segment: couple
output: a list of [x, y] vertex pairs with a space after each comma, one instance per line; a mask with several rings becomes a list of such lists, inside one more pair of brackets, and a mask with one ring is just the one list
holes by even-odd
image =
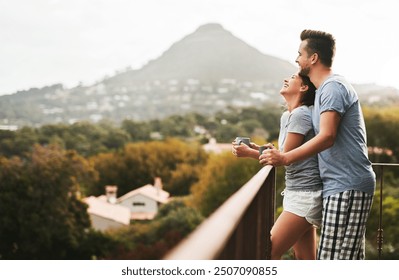
[[[269, 144], [267, 149], [259, 156], [257, 151], [259, 147], [255, 143], [238, 145], [233, 142], [232, 152], [238, 157], [255, 157], [263, 165], [286, 166], [286, 187], [284, 192], [283, 211], [276, 221], [271, 231], [272, 251], [272, 259], [278, 259], [293, 246], [296, 259], [364, 259], [366, 222], [371, 208], [375, 187], [375, 175], [367, 155], [366, 133], [364, 121], [358, 97], [352, 86], [341, 76], [333, 74], [331, 67], [335, 51], [335, 40], [332, 35], [321, 31], [305, 30], [300, 34], [301, 41], [296, 62], [299, 66], [299, 73], [286, 80], [280, 92], [286, 100], [288, 110], [282, 115], [279, 139], [279, 150], [275, 149]], [[318, 249], [316, 253], [316, 229], [321, 225], [321, 233]]]

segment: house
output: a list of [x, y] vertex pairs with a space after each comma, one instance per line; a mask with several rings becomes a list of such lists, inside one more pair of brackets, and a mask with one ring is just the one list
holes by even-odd
[[162, 189], [162, 184], [161, 179], [157, 176], [153, 185], [148, 184], [144, 186], [134, 190], [124, 195], [117, 199], [117, 204], [124, 206], [130, 209], [131, 215], [131, 220], [149, 220], [154, 218], [158, 211], [160, 204], [166, 204], [169, 200], [169, 193]]
[[105, 186], [105, 194], [97, 197], [91, 196], [83, 199], [88, 205], [88, 213], [92, 223], [92, 227], [97, 230], [105, 231], [111, 228], [115, 228], [129, 225], [131, 220], [150, 220], [154, 218], [158, 211], [160, 205], [169, 202], [169, 193], [163, 190], [161, 178], [157, 177], [153, 185], [148, 184], [142, 187], [136, 189], [118, 198], [117, 197], [117, 186]]
[[209, 153], [222, 154], [220, 153], [231, 151], [232, 145], [231, 143], [217, 143], [216, 139], [215, 138], [211, 138], [208, 143], [203, 145], [203, 149], [207, 152]]
[[100, 231], [105, 231], [109, 229], [122, 227], [130, 224], [130, 220], [131, 214], [128, 208], [118, 205], [110, 203], [105, 199], [102, 198], [105, 196], [99, 197], [89, 196], [91, 197], [84, 198], [84, 202], [89, 206], [87, 210], [90, 217], [91, 223], [93, 228]]

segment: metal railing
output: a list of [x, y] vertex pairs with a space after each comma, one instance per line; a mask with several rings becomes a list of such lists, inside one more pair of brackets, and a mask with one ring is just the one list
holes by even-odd
[[248, 259], [271, 259], [271, 250], [270, 231], [274, 223], [275, 207], [275, 169], [271, 166], [265, 166], [243, 186], [228, 199], [193, 232], [166, 255], [164, 259], [174, 260], [191, 259], [197, 260], [226, 259], [235, 259], [239, 260]]
[[[234, 194], [191, 234], [168, 253], [163, 259], [270, 259], [271, 255], [271, 250], [270, 231], [274, 223], [275, 209], [275, 184], [276, 176], [275, 168], [269, 166], [264, 167], [242, 187]], [[383, 200], [384, 168], [391, 167], [399, 167], [399, 164], [391, 163], [372, 163], [373, 167], [377, 167], [380, 171], [377, 175], [377, 186], [380, 190], [379, 197], [379, 213], [377, 235], [377, 241], [378, 259], [381, 259], [383, 242]]]
[[389, 163], [372, 163], [373, 166], [379, 167], [380, 172], [379, 177], [379, 188], [380, 186], [379, 213], [378, 225], [377, 234], [377, 241], [378, 259], [381, 259], [382, 252], [383, 238], [383, 225], [382, 221], [383, 213], [383, 187], [384, 171], [384, 167], [399, 167], [399, 164]]

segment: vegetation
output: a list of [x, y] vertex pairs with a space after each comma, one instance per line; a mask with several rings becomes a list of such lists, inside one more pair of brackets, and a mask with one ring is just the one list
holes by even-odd
[[[35, 128], [25, 127], [15, 131], [0, 131], [0, 254], [0, 259], [159, 259], [172, 247], [188, 234], [204, 219], [259, 170], [260, 166], [255, 160], [236, 159], [229, 153], [218, 155], [207, 155], [200, 146], [213, 136], [220, 142], [230, 142], [238, 135], [248, 135], [258, 143], [276, 141], [278, 134], [281, 108], [269, 107], [261, 109], [254, 108], [238, 109], [232, 108], [209, 117], [194, 113], [183, 116], [173, 116], [165, 119], [140, 122], [125, 119], [119, 127], [106, 121], [96, 124], [85, 122], [70, 125], [60, 124], [47, 125]], [[86, 208], [80, 197], [104, 194], [104, 185], [118, 185], [118, 195], [122, 195], [132, 189], [152, 182], [155, 176], [161, 177], [165, 188], [175, 199], [160, 210], [156, 218], [149, 222], [133, 222], [129, 227], [104, 233], [92, 230]], [[368, 137], [370, 159], [374, 162], [397, 162], [399, 151], [397, 146], [399, 115], [397, 108], [378, 109], [374, 108], [364, 108]], [[384, 173], [383, 219], [384, 235], [383, 258], [395, 259], [399, 257], [398, 223], [399, 219], [399, 168], [385, 168]], [[379, 190], [377, 190], [367, 229], [367, 257], [371, 259], [377, 258], [376, 240], [378, 225]], [[284, 168], [278, 168], [277, 179], [277, 194], [284, 190]], [[281, 195], [276, 195], [279, 210], [281, 205]], [[376, 166], [377, 177], [381, 173]]]
[[118, 245], [112, 250], [110, 250], [106, 258], [111, 259], [140, 259], [144, 260], [161, 259], [164, 255], [187, 235], [195, 229], [203, 221], [203, 216], [195, 209], [187, 206], [185, 202], [181, 199], [176, 199], [161, 207], [154, 220], [149, 223], [133, 223], [130, 227], [120, 230], [113, 231], [109, 233]]
[[0, 247], [0, 257], [6, 259], [63, 259], [88, 258], [79, 249], [81, 242], [89, 237], [87, 231], [90, 227], [90, 221], [86, 212], [86, 206], [79, 198], [79, 189], [92, 183], [96, 178], [97, 173], [89, 163], [75, 152], [62, 150], [56, 147], [43, 147], [35, 145], [29, 155], [23, 160], [17, 157], [9, 158], [0, 158], [0, 180], [1, 184], [0, 199], [0, 222], [1, 226], [0, 235], [1, 240]]
[[226, 153], [221, 155], [211, 157], [207, 164], [203, 170], [199, 181], [195, 184], [193, 186], [191, 191], [193, 195], [192, 201], [195, 208], [199, 209], [204, 216], [208, 216], [226, 200], [231, 195], [242, 186], [261, 168], [257, 161], [249, 159], [233, 159], [230, 153]]
[[100, 154], [91, 158], [96, 170], [99, 172], [99, 179], [92, 189], [88, 190], [88, 193], [96, 195], [104, 194], [104, 185], [117, 185], [119, 195], [122, 195], [132, 190], [132, 186], [142, 186], [151, 182], [156, 177], [161, 177], [166, 191], [170, 192], [173, 196], [188, 195], [190, 186], [197, 181], [200, 173], [200, 169], [207, 159], [207, 156], [201, 147], [197, 143], [189, 144], [176, 139], [167, 139], [163, 141], [142, 142], [126, 144], [120, 151]]

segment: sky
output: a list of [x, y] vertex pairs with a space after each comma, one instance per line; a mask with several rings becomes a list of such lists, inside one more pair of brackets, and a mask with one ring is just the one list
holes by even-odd
[[90, 85], [127, 68], [139, 69], [149, 61], [157, 58], [173, 44], [194, 31], [201, 25], [209, 23], [218, 23], [236, 36], [263, 53], [283, 59], [294, 64], [300, 42], [299, 35], [303, 29], [315, 29], [330, 32], [335, 37], [337, 50], [333, 67], [334, 72], [346, 76], [352, 83], [371, 83], [399, 88], [399, 77], [396, 73], [399, 65], [399, 10], [393, 0], [210, 0], [0, 0], [0, 95], [9, 94], [35, 87], [42, 87], [61, 82], [68, 89], [79, 84]]

